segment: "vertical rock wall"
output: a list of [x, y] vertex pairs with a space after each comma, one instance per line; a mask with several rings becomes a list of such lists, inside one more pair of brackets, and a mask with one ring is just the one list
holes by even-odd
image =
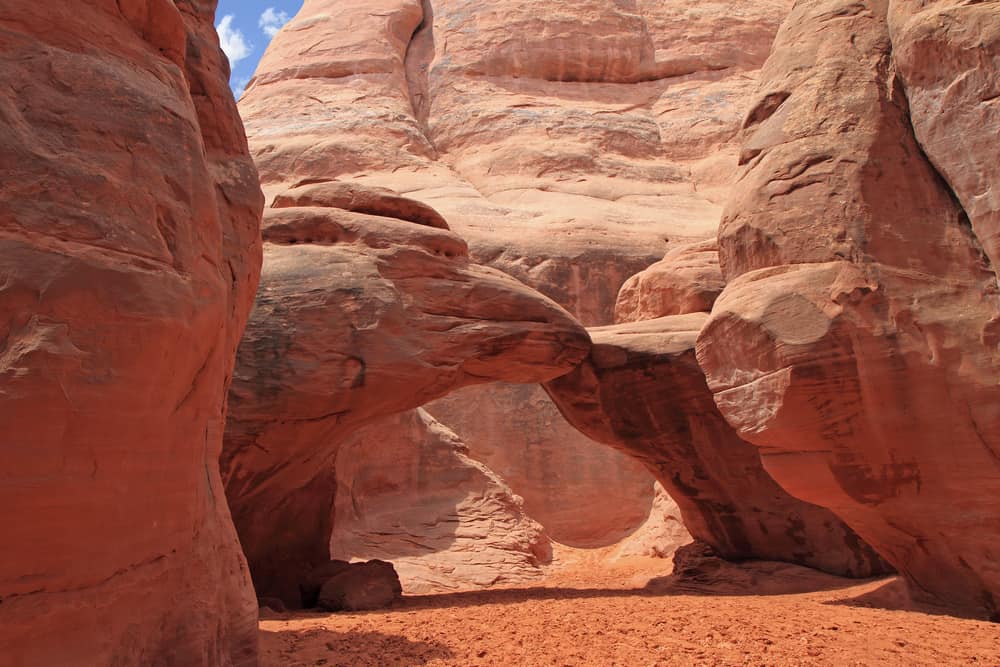
[[237, 342], [248, 314], [259, 271], [261, 192], [228, 84], [228, 68], [213, 29], [214, 2], [151, 0], [21, 2], [0, 2], [0, 295], [0, 534], [4, 535], [0, 573], [0, 665], [252, 665], [256, 663], [256, 607], [247, 570], [227, 508], [218, 468], [228, 386]]
[[996, 3], [856, 3], [839, 0], [799, 1], [783, 26], [765, 70], [757, 105], [748, 117], [741, 158], [745, 166], [719, 230], [722, 268], [728, 282], [698, 340], [698, 357], [720, 409], [743, 438], [759, 446], [766, 470], [791, 494], [833, 510], [900, 571], [917, 592], [996, 615], [1000, 576], [996, 556], [1000, 538], [1000, 398], [996, 324], [1000, 311], [996, 276], [992, 267], [994, 167], [1000, 160], [997, 144], [983, 137], [996, 123], [986, 72], [996, 65]]

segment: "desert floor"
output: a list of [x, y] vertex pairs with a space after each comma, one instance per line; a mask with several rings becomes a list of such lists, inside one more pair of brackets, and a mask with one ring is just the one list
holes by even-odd
[[674, 577], [670, 560], [642, 559], [608, 562], [602, 552], [577, 551], [560, 548], [547, 578], [536, 586], [406, 597], [393, 608], [377, 612], [329, 614], [324, 613], [264, 614], [260, 626], [263, 667], [294, 666], [384, 666], [459, 665], [464, 667], [530, 665], [647, 667], [665, 665], [1000, 665], [1000, 625], [910, 602], [896, 579], [847, 580], [777, 563], [726, 564], [716, 561], [693, 577]]

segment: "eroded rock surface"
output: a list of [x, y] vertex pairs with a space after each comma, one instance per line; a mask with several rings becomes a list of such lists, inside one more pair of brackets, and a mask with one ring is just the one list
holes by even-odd
[[733, 170], [738, 128], [777, 27], [790, 5], [790, 0], [690, 3], [679, 0], [621, 3], [602, 0], [556, 5], [541, 13], [534, 3], [512, 0], [486, 5], [460, 0], [379, 0], [375, 3], [310, 0], [273, 41], [240, 103], [267, 194], [274, 196], [299, 180], [321, 177], [391, 188], [434, 206], [469, 243], [474, 258], [500, 268], [542, 291], [591, 325], [608, 323], [618, 289], [624, 280], [663, 256], [666, 240], [713, 237]]
[[[537, 3], [509, 0], [484, 4], [458, 0], [309, 1], [273, 41], [240, 104], [267, 195], [272, 198], [300, 180], [330, 178], [350, 184], [386, 187], [437, 208], [469, 246], [473, 260], [501, 269], [552, 298], [589, 327], [612, 323], [618, 290], [629, 277], [664, 257], [670, 243], [714, 238], [736, 160], [738, 130], [769, 47], [790, 0], [691, 3], [684, 0], [554, 2], [540, 12]], [[652, 501], [651, 477], [627, 458], [598, 445], [567, 425], [539, 388], [493, 385], [468, 389], [428, 409], [463, 438], [474, 454], [509, 481], [556, 539], [579, 545], [607, 544], [643, 523]]]
[[268, 208], [264, 220], [264, 265], [258, 297], [239, 351], [232, 389], [223, 461], [227, 495], [259, 594], [296, 603], [298, 578], [317, 563], [328, 561], [336, 483], [334, 461], [343, 438], [371, 420], [415, 408], [462, 386], [491, 381], [540, 382], [571, 370], [590, 349], [586, 331], [558, 305], [501, 272], [470, 262], [464, 241], [452, 232], [412, 222], [326, 207]]
[[[758, 105], [749, 116], [742, 156], [746, 168], [727, 207], [720, 235], [721, 264], [728, 283], [698, 341], [698, 356], [722, 413], [745, 439], [759, 446], [766, 470], [791, 494], [831, 509], [905, 575], [914, 590], [996, 615], [1000, 590], [996, 552], [1000, 545], [1000, 401], [997, 379], [997, 281], [990, 262], [993, 244], [989, 187], [1000, 153], [975, 124], [994, 121], [986, 79], [997, 58], [991, 37], [997, 3], [891, 3], [892, 45], [886, 21], [887, 3], [799, 2], [781, 29], [765, 71]], [[941, 171], [936, 171], [920, 149], [918, 138]]]
[[669, 558], [681, 547], [693, 541], [691, 535], [684, 523], [679, 506], [658, 481], [654, 485], [654, 501], [646, 521], [615, 548], [612, 559], [621, 559], [635, 556], [646, 557]]
[[909, 104], [910, 118], [917, 139], [931, 162], [952, 188], [993, 266], [1000, 264], [1000, 165], [997, 159], [997, 134], [1000, 122], [1000, 4], [995, 0], [976, 2], [945, 0], [930, 3], [913, 0], [892, 0], [889, 4], [888, 20], [893, 50], [893, 62], [902, 80]]
[[545, 527], [546, 534], [557, 542], [575, 547], [592, 548], [614, 544], [638, 529], [649, 518], [654, 497], [651, 476], [642, 464], [621, 452], [596, 443], [566, 422], [544, 390], [537, 385], [504, 384], [467, 387], [428, 404], [426, 409], [450, 428], [466, 443], [472, 443], [470, 454], [501, 476], [524, 500], [524, 512]]
[[755, 447], [741, 439], [720, 414], [695, 355], [695, 341], [708, 314], [693, 313], [645, 321], [590, 329], [594, 346], [588, 360], [572, 373], [549, 382], [546, 388], [569, 421], [596, 440], [621, 449], [645, 463], [679, 506], [686, 527], [694, 538], [710, 545], [720, 556], [731, 559], [752, 558], [793, 562], [841, 575], [868, 576], [884, 571], [884, 562], [830, 511], [791, 497], [766, 474]]
[[222, 442], [226, 387], [259, 272], [261, 191], [227, 82], [228, 70], [213, 27], [214, 1], [25, 2], [2, 0], [0, 36], [0, 326], [0, 535], [0, 663], [7, 665], [256, 665], [257, 611], [250, 580], [229, 515], [217, 464]]
[[551, 561], [551, 546], [540, 525], [526, 515], [522, 501], [498, 475], [470, 456], [464, 442], [421, 409], [382, 418], [355, 431], [339, 446], [334, 464], [337, 487], [330, 552], [335, 559], [381, 559], [393, 562], [407, 594], [420, 594], [472, 589], [537, 580], [541, 574], [540, 566]]
[[631, 322], [696, 312], [709, 312], [725, 285], [719, 265], [717, 243], [714, 238], [703, 242], [678, 244], [669, 251], [662, 260], [627, 280], [619, 292], [615, 307], [615, 322]]
[[391, 563], [379, 560], [371, 560], [361, 563], [352, 563], [323, 583], [318, 593], [317, 602], [319, 607], [328, 611], [369, 611], [387, 607], [402, 597], [402, 589], [399, 577]]

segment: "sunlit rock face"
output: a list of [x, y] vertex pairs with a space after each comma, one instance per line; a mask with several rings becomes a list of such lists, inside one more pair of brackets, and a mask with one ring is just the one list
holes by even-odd
[[0, 532], [4, 536], [0, 566], [0, 663], [7, 665], [256, 665], [257, 610], [248, 573], [227, 508], [218, 468], [227, 390], [238, 340], [250, 308], [259, 273], [261, 192], [228, 83], [228, 68], [213, 29], [214, 1], [27, 2], [3, 0], [0, 57], [0, 346]]
[[[270, 199], [303, 180], [322, 179], [387, 188], [433, 206], [468, 244], [470, 259], [501, 269], [553, 299], [589, 327], [612, 323], [618, 290], [626, 280], [683, 244], [714, 238], [736, 164], [738, 131], [779, 23], [791, 5], [790, 0], [691, 3], [672, 0], [557, 2], [540, 11], [537, 3], [509, 0], [485, 4], [458, 0], [379, 0], [375, 2], [310, 0], [273, 41], [240, 103], [265, 191]], [[458, 434], [472, 453], [507, 480], [555, 540], [579, 546], [608, 545], [637, 528], [646, 520], [653, 500], [652, 477], [630, 458], [596, 443], [566, 424], [540, 388], [500, 384], [470, 388], [428, 406], [429, 412]], [[640, 303], [647, 312], [663, 299]]]
[[542, 566], [551, 562], [551, 545], [541, 526], [525, 514], [523, 502], [505, 482], [483, 464], [468, 457], [468, 449], [456, 435], [421, 409], [381, 418], [351, 434], [340, 446], [334, 463], [337, 490], [330, 547], [332, 558], [361, 559], [377, 558], [394, 562], [406, 593], [419, 594], [478, 589], [504, 584], [526, 583], [538, 580], [543, 574]]
[[743, 438], [758, 446], [766, 469], [790, 494], [831, 509], [903, 574], [915, 592], [996, 615], [1000, 583], [996, 555], [1000, 542], [1000, 419], [997, 362], [997, 283], [994, 271], [996, 164], [1000, 163], [1000, 147], [985, 134], [996, 129], [997, 3], [850, 2], [826, 0], [798, 3], [785, 22], [765, 68], [756, 106], [747, 118], [741, 158], [744, 169], [726, 208], [719, 239], [722, 271], [728, 282], [699, 338], [696, 351], [720, 410]]

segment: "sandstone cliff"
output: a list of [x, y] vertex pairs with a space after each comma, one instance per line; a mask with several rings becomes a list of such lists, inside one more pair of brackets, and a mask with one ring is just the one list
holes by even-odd
[[997, 48], [1000, 23], [999, 3], [848, 2], [843, 0], [800, 1], [785, 22], [766, 66], [757, 104], [748, 116], [741, 157], [744, 169], [726, 209], [720, 233], [721, 264], [728, 283], [699, 338], [697, 353], [721, 411], [745, 439], [759, 446], [766, 470], [793, 495], [833, 510], [903, 574], [917, 593], [997, 614], [1000, 578], [995, 555], [1000, 538], [1000, 425], [996, 323], [1000, 307], [995, 270], [997, 127]]
[[525, 515], [522, 502], [502, 479], [482, 464], [470, 458], [462, 440], [421, 409], [382, 418], [350, 434], [339, 447], [334, 464], [337, 488], [330, 551], [333, 558], [364, 560], [374, 558], [392, 561], [403, 583], [404, 593], [415, 594], [479, 588], [537, 580], [542, 574], [541, 566], [551, 561], [551, 546], [540, 525]]
[[259, 273], [261, 191], [227, 82], [228, 68], [213, 28], [214, 2], [202, 0], [89, 2], [1, 0], [0, 41], [0, 343], [0, 508], [0, 663], [7, 665], [256, 665], [257, 613], [247, 569], [229, 516], [217, 463], [222, 442], [226, 388]]
[[[509, 0], [485, 5], [464, 0], [378, 0], [374, 2], [307, 0], [300, 12], [274, 40], [240, 103], [266, 194], [271, 198], [303, 179], [322, 178], [387, 188], [432, 205], [468, 243], [471, 259], [501, 269], [552, 298], [587, 325], [611, 324], [619, 287], [629, 277], [662, 258], [674, 242], [714, 238], [736, 159], [736, 134], [773, 36], [791, 0], [689, 3], [678, 0], [558, 3], [540, 13], [537, 3]], [[608, 544], [641, 525], [653, 501], [651, 477], [621, 454], [600, 446], [566, 425], [544, 393], [536, 387], [491, 386], [472, 388], [428, 406], [429, 412], [445, 423], [525, 498], [526, 507], [559, 540], [581, 545]]]

